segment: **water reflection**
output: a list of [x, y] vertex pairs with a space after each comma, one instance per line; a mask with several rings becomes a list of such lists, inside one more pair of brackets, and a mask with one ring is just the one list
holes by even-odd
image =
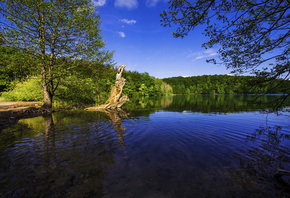
[[44, 137], [44, 147], [45, 153], [44, 151], [46, 166], [47, 164], [47, 168], [51, 166], [52, 164], [53, 168], [56, 168], [57, 164], [57, 159], [55, 149], [55, 132], [53, 118], [51, 114], [49, 115], [43, 116], [45, 125], [44, 130], [43, 139]]
[[[273, 195], [269, 194], [266, 196], [277, 197], [283, 197], [287, 196], [290, 191], [290, 183], [282, 179], [277, 179], [275, 175], [279, 169], [286, 170], [290, 170], [290, 149], [288, 144], [289, 142], [289, 135], [282, 132], [282, 126], [275, 126], [271, 127], [266, 125], [267, 126], [261, 126], [252, 133], [253, 134], [248, 135], [247, 140], [251, 143], [251, 147], [246, 147], [235, 154], [235, 158], [239, 160], [239, 168], [231, 169], [231, 177], [234, 182], [242, 186], [250, 188], [256, 192], [262, 193], [267, 189], [277, 189], [272, 191]], [[282, 191], [276, 190], [278, 189], [282, 189]]]
[[124, 148], [125, 146], [124, 139], [122, 138], [128, 134], [126, 133], [122, 133], [124, 132], [126, 128], [122, 125], [122, 121], [121, 118], [125, 119], [128, 118], [127, 113], [121, 109], [119, 107], [118, 109], [106, 110], [100, 111], [103, 112], [111, 119], [113, 123], [113, 127], [116, 132], [116, 135], [121, 148]]
[[[145, 114], [145, 112], [152, 113], [156, 111], [162, 110], [179, 112], [186, 111], [206, 113], [219, 113], [246, 112], [260, 110], [265, 110], [273, 108], [275, 106], [275, 102], [279, 96], [275, 95], [264, 95], [259, 97], [255, 95], [175, 95], [177, 96], [159, 97], [150, 97], [132, 98], [125, 107], [127, 111], [132, 111], [143, 110]], [[282, 107], [290, 106], [290, 100], [285, 101]]]
[[[118, 146], [110, 124], [109, 120], [104, 118], [100, 113], [88, 113], [86, 112], [74, 114], [62, 112], [54, 116], [50, 115], [43, 117], [33, 118], [43, 124], [31, 122], [31, 119], [23, 120], [14, 127], [10, 128], [10, 131], [15, 131], [21, 125], [23, 125], [23, 133], [25, 133], [25, 129], [29, 130], [38, 131], [37, 135], [34, 135], [29, 138], [21, 138], [16, 141], [0, 155], [0, 189], [0, 197], [103, 197], [104, 180], [106, 177], [106, 167], [110, 165], [114, 164], [113, 156]], [[120, 133], [119, 129], [123, 130], [117, 117], [111, 115], [115, 122], [114, 127]], [[83, 119], [72, 123], [76, 117], [74, 116], [79, 116]], [[124, 145], [122, 140], [118, 138], [119, 144]], [[100, 118], [92, 123], [92, 118]], [[59, 123], [69, 123], [67, 126]], [[71, 114], [71, 119], [68, 118]], [[56, 125], [54, 121], [56, 118]], [[84, 123], [85, 125], [79, 124]]]
[[156, 98], [141, 98], [130, 104], [125, 104], [128, 114], [122, 110], [117, 111], [97, 112], [77, 111], [59, 112], [47, 116], [21, 120], [13, 126], [4, 130], [0, 134], [0, 197], [248, 197], [289, 197], [289, 191], [274, 176], [278, 169], [290, 170], [290, 138], [289, 117], [281, 116], [274, 114], [265, 115], [260, 113], [261, 106], [252, 106], [245, 96], [181, 96]]

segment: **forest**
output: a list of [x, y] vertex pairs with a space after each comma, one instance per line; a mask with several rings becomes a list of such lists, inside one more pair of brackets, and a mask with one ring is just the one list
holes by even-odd
[[[116, 67], [113, 63], [109, 64], [102, 64], [94, 63], [82, 60], [72, 60], [65, 58], [59, 58], [55, 60], [57, 66], [63, 68], [55, 76], [57, 89], [55, 93], [54, 104], [87, 104], [100, 103], [104, 102], [109, 95], [112, 87], [114, 84], [116, 73]], [[2, 45], [0, 48], [0, 92], [2, 93], [1, 97], [7, 100], [14, 101], [43, 101], [43, 94], [41, 86], [40, 68], [36, 66], [39, 64], [39, 59], [32, 55], [23, 51], [10, 47]], [[136, 71], [126, 71], [122, 72], [124, 77], [127, 81], [122, 93], [125, 95], [132, 96], [150, 96], [169, 95], [173, 93], [171, 87], [162, 80], [150, 76], [147, 72], [143, 73], [140, 73]]]
[[180, 77], [165, 78], [162, 80], [172, 86], [174, 94], [284, 94], [290, 86], [290, 81], [286, 81], [282, 79], [275, 79], [265, 78], [253, 76], [241, 76], [219, 75], [205, 75], [201, 76], [185, 77], [178, 76]]
[[[138, 96], [156, 96], [178, 94], [264, 94], [268, 93], [273, 94], [283, 94], [290, 85], [290, 82], [277, 79], [269, 81], [267, 79], [250, 76], [211, 75], [196, 76], [190, 77], [175, 77], [160, 79], [152, 77], [146, 72], [142, 73], [135, 71], [128, 71], [124, 70], [123, 76], [127, 80], [123, 90], [123, 94], [133, 97]], [[115, 80], [116, 68], [113, 63], [105, 64], [94, 63], [82, 60], [72, 60], [65, 58], [57, 58], [56, 62], [62, 69], [55, 77], [57, 83], [54, 104], [99, 104], [105, 101], [109, 94]], [[39, 59], [33, 55], [17, 49], [3, 45], [0, 45], [0, 87], [1, 97], [7, 100], [14, 101], [43, 101], [43, 93], [41, 87], [41, 83], [40, 68], [35, 66], [39, 64]]]
[[[123, 76], [127, 80], [123, 90], [123, 94], [133, 97], [138, 96], [156, 96], [178, 94], [264, 94], [268, 93], [273, 94], [283, 94], [290, 85], [290, 81], [284, 81], [279, 79], [268, 81], [264, 78], [260, 78], [252, 76], [209, 75], [186, 77], [175, 77], [160, 79], [152, 77], [146, 72], [142, 73], [135, 71], [128, 71], [124, 70]], [[57, 83], [54, 104], [99, 104], [105, 101], [109, 94], [115, 80], [116, 68], [113, 63], [105, 64], [94, 63], [82, 60], [71, 60], [67, 58], [57, 58], [55, 64], [62, 67], [61, 71], [55, 77]], [[1, 97], [7, 100], [14, 101], [43, 101], [43, 93], [41, 87], [41, 83], [40, 68], [35, 66], [39, 64], [39, 59], [33, 55], [17, 49], [3, 45], [0, 45], [0, 87]]]

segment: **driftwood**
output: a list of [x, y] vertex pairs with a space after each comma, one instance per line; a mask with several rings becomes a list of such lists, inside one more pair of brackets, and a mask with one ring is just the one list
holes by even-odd
[[120, 98], [124, 86], [126, 82], [126, 79], [121, 77], [122, 75], [122, 73], [125, 67], [124, 63], [123, 65], [119, 66], [117, 70], [116, 79], [115, 84], [112, 89], [111, 92], [110, 96], [104, 104], [94, 107], [90, 107], [85, 110], [92, 110], [90, 111], [99, 110], [106, 110], [119, 108], [129, 100], [128, 96], [123, 96]]

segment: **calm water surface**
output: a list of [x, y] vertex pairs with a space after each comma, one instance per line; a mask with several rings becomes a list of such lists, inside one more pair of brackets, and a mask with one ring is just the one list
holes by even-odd
[[[58, 112], [48, 116], [20, 120], [17, 124], [0, 132], [0, 197], [150, 197], [264, 197], [290, 197], [289, 177], [282, 177], [284, 183], [275, 179], [274, 174], [279, 169], [290, 170], [290, 113], [284, 112], [280, 114], [263, 112], [268, 106], [261, 103], [252, 104], [251, 100], [255, 96], [225, 96], [182, 96], [138, 99], [129, 103], [123, 108], [127, 112], [90, 112], [80, 111]], [[263, 103], [272, 101], [278, 96], [266, 96], [261, 99]], [[290, 105], [286, 104], [286, 110]]]

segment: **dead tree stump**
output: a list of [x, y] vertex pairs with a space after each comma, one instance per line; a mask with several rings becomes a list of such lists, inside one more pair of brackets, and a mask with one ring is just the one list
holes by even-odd
[[129, 100], [128, 96], [125, 96], [127, 95], [121, 97], [122, 91], [124, 86], [126, 82], [126, 79], [121, 77], [122, 75], [122, 73], [126, 65], [122, 64], [124, 65], [122, 65], [118, 67], [116, 77], [115, 84], [112, 89], [111, 92], [110, 96], [104, 104], [94, 107], [90, 107], [84, 110], [92, 110], [90, 111], [99, 110], [106, 110], [119, 108]]

